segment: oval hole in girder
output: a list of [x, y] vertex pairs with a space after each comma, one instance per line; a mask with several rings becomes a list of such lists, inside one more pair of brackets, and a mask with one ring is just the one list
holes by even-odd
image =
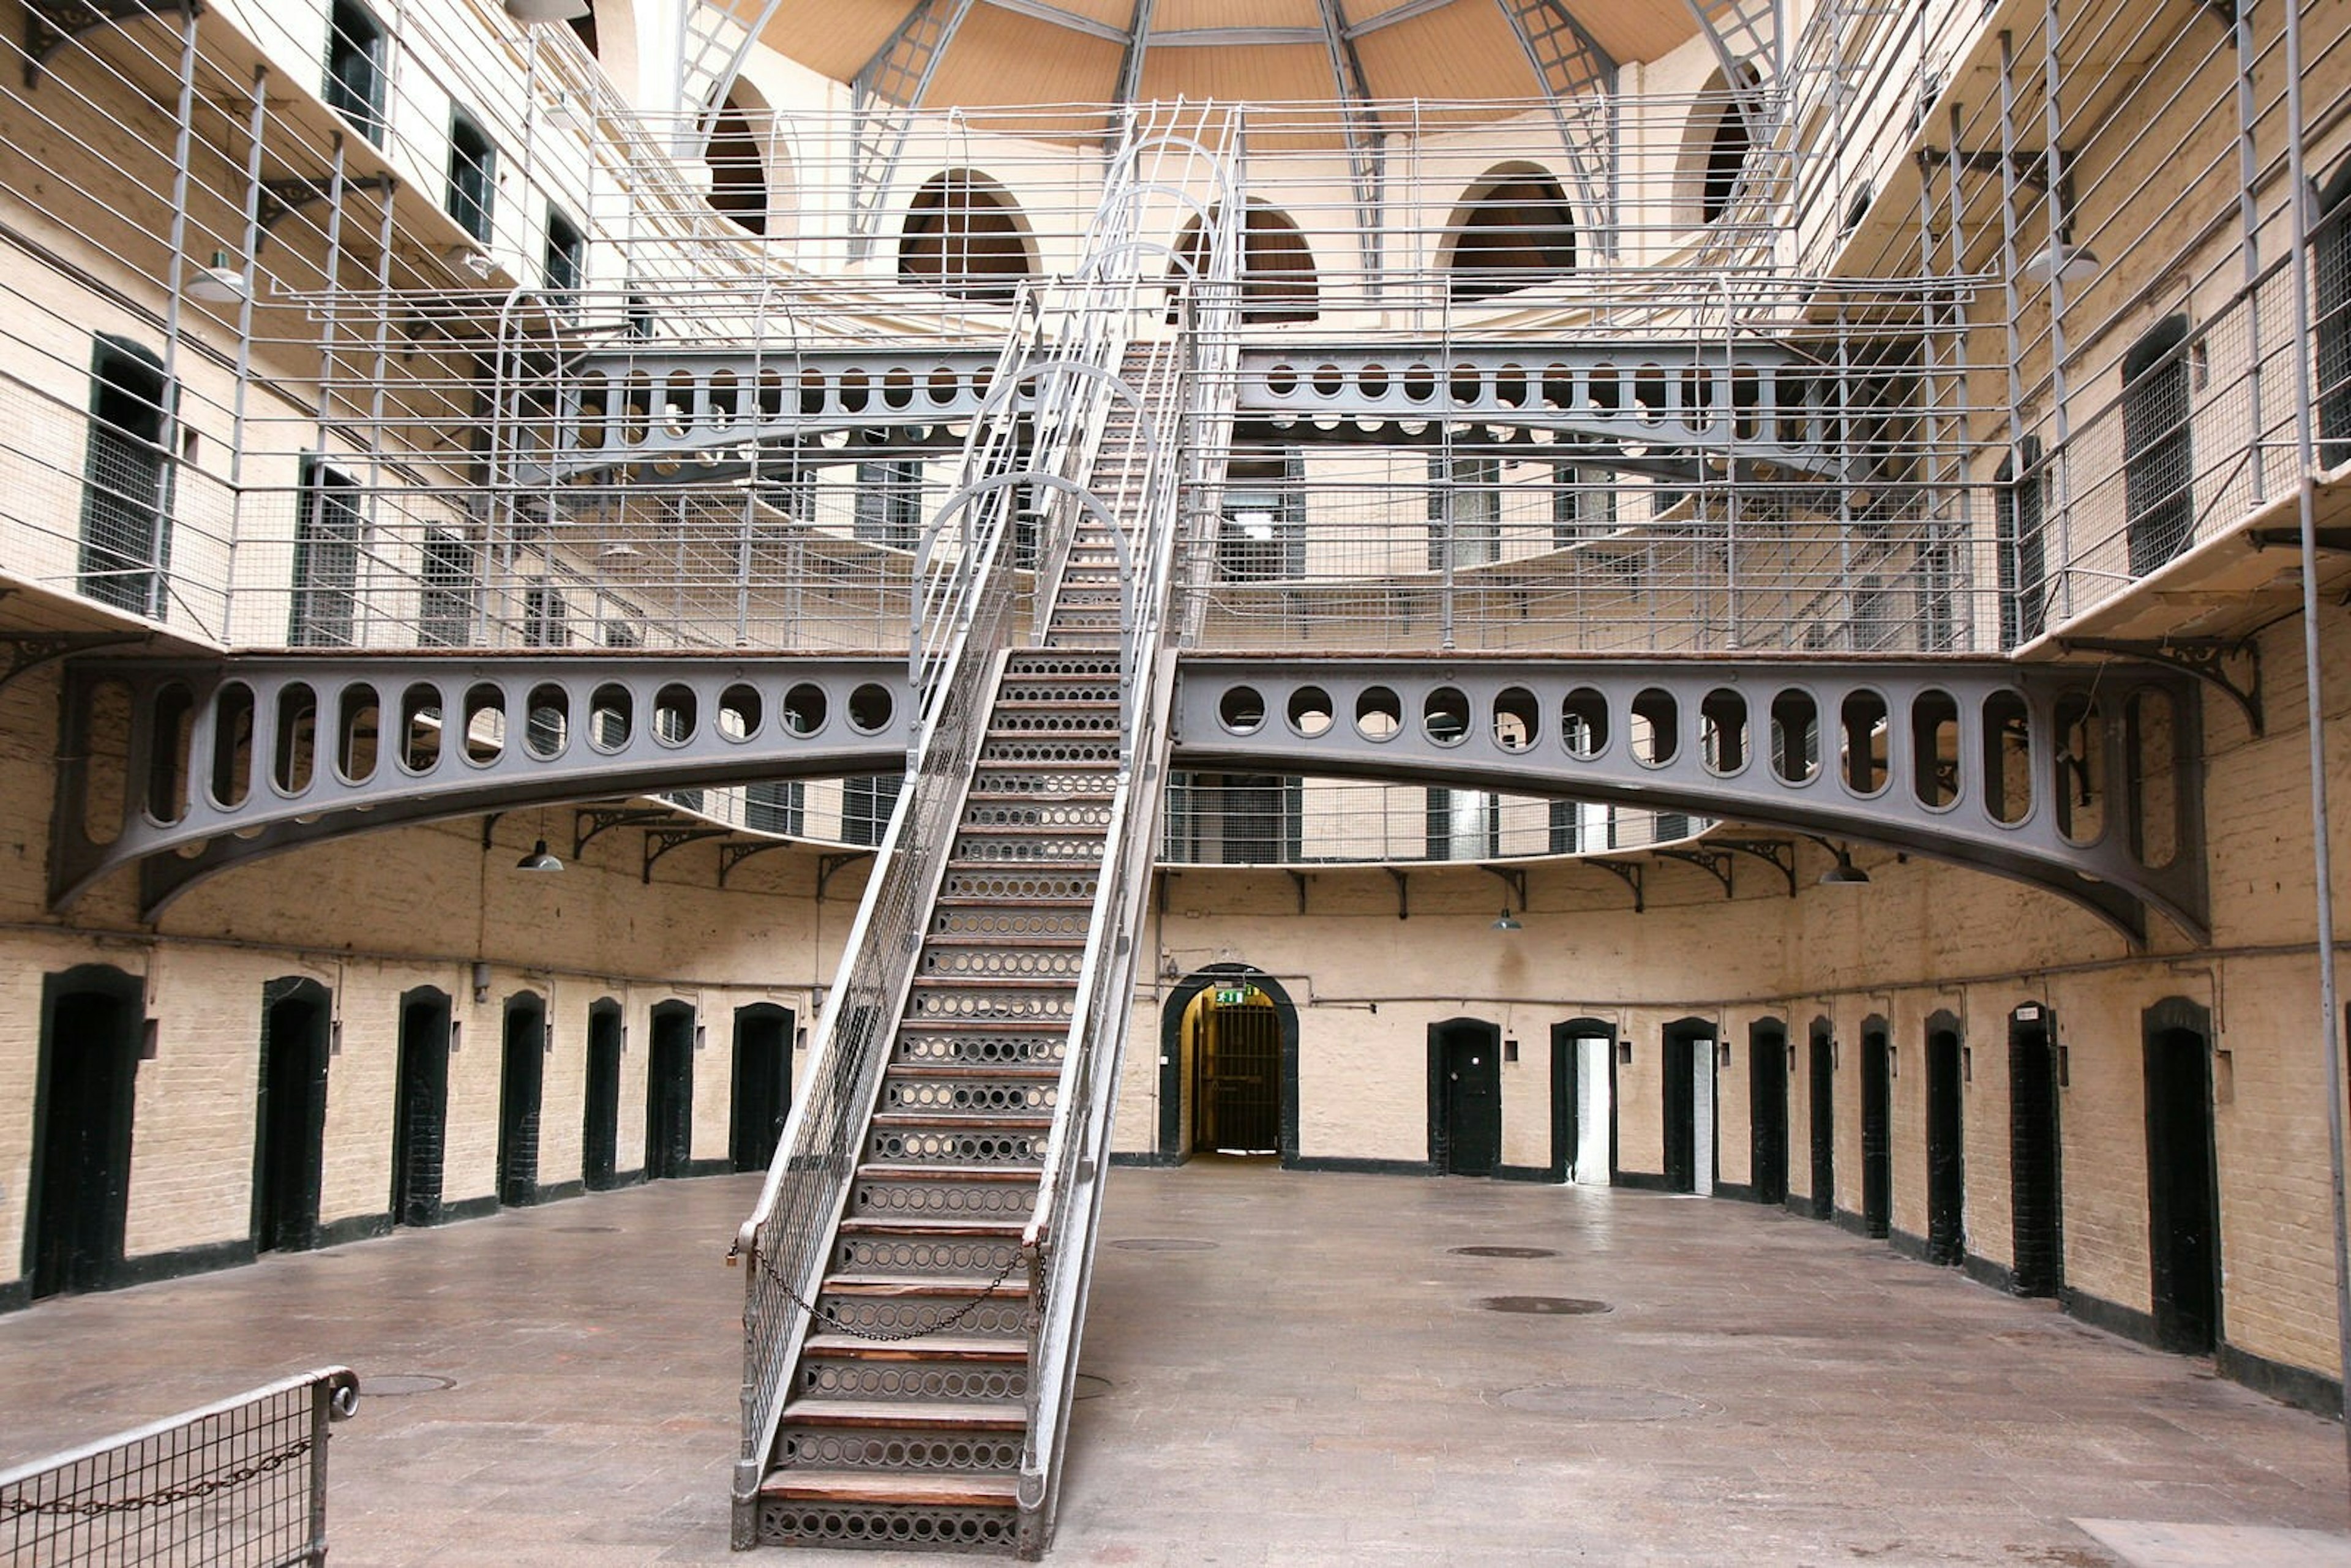
[[1538, 740], [1540, 729], [1540, 704], [1532, 692], [1525, 687], [1513, 685], [1503, 689], [1495, 699], [1492, 716], [1492, 734], [1496, 745], [1505, 751], [1516, 753], [1530, 750]]
[[2103, 837], [2106, 805], [2105, 723], [2095, 698], [2085, 693], [2069, 693], [2060, 697], [2055, 708], [2056, 737], [2052, 796], [2061, 835], [2075, 845], [2089, 845]]
[[1982, 746], [1980, 783], [1986, 813], [1994, 821], [2010, 826], [2021, 822], [2032, 811], [2034, 773], [2030, 711], [2021, 694], [2002, 689], [1988, 695], [1981, 706]]
[[379, 763], [382, 721], [381, 702], [374, 685], [357, 682], [342, 689], [338, 700], [335, 765], [340, 778], [349, 784], [361, 784], [371, 779]]
[[1709, 773], [1726, 778], [1742, 772], [1747, 765], [1750, 747], [1748, 703], [1742, 692], [1728, 687], [1719, 687], [1709, 691], [1701, 700], [1699, 714], [1701, 759]]
[[790, 686], [784, 696], [781, 716], [784, 728], [791, 736], [803, 737], [816, 734], [823, 727], [829, 716], [828, 698], [822, 687], [813, 683], [802, 682]]
[[671, 683], [662, 686], [655, 695], [652, 722], [652, 734], [658, 742], [674, 747], [685, 745], [695, 737], [699, 719], [696, 695], [691, 688], [680, 683]]
[[600, 751], [615, 752], [626, 747], [632, 738], [634, 721], [632, 695], [626, 686], [612, 682], [599, 685], [590, 695], [588, 731], [590, 744]]
[[1641, 690], [1631, 702], [1627, 739], [1635, 759], [1646, 767], [1662, 767], [1671, 763], [1678, 753], [1678, 704], [1672, 693], [1657, 686]]
[[503, 756], [506, 741], [507, 719], [504, 690], [493, 683], [484, 682], [469, 686], [465, 698], [463, 724], [464, 755], [468, 762], [485, 766], [496, 763]]
[[1959, 797], [1959, 707], [1951, 695], [1935, 688], [1918, 693], [1910, 706], [1913, 793], [1921, 805], [1938, 810], [1955, 803]]
[[175, 681], [162, 685], [152, 698], [149, 777], [146, 782], [148, 817], [158, 825], [170, 825], [182, 820], [186, 810], [193, 727], [194, 700], [187, 685]]
[[738, 682], [727, 685], [720, 694], [716, 724], [719, 733], [729, 741], [739, 742], [747, 741], [758, 731], [763, 716], [763, 702], [758, 690], [747, 683]]
[[894, 698], [887, 688], [876, 683], [860, 684], [852, 693], [847, 705], [847, 716], [852, 727], [862, 734], [875, 734], [887, 727], [894, 716]]
[[1887, 778], [1887, 707], [1884, 697], [1874, 690], [1863, 689], [1847, 694], [1840, 707], [1840, 773], [1847, 789], [1857, 796], [1875, 796], [1885, 789]]
[[1570, 755], [1583, 761], [1598, 757], [1608, 747], [1610, 732], [1608, 706], [1604, 695], [1595, 688], [1582, 685], [1570, 691], [1562, 703], [1562, 740]]
[[1771, 707], [1772, 769], [1782, 782], [1799, 785], [1808, 783], [1817, 777], [1820, 765], [1819, 710], [1816, 701], [1808, 691], [1788, 687], [1774, 695]]
[[1317, 738], [1329, 732], [1334, 721], [1333, 706], [1328, 692], [1318, 685], [1309, 685], [1293, 689], [1287, 702], [1288, 719], [1294, 732], [1306, 738]]
[[210, 791], [214, 804], [230, 810], [244, 803], [250, 789], [256, 705], [253, 690], [244, 683], [232, 681], [222, 687], [215, 700], [213, 774]]
[[1354, 722], [1358, 733], [1364, 738], [1376, 741], [1389, 740], [1401, 730], [1402, 702], [1395, 689], [1384, 685], [1373, 685], [1360, 693], [1356, 701]]
[[1253, 686], [1240, 685], [1227, 688], [1220, 695], [1218, 702], [1218, 720], [1229, 733], [1245, 736], [1254, 733], [1262, 727], [1266, 714], [1266, 705], [1262, 694]]
[[423, 774], [436, 768], [442, 757], [444, 718], [442, 695], [436, 686], [421, 683], [410, 686], [402, 695], [400, 762], [403, 769], [412, 774]]
[[1431, 743], [1443, 747], [1458, 746], [1466, 737], [1470, 727], [1470, 705], [1467, 695], [1458, 687], [1448, 685], [1436, 688], [1427, 694], [1423, 705], [1423, 731]]
[[542, 683], [532, 689], [527, 701], [525, 746], [530, 756], [544, 760], [559, 757], [568, 747], [570, 728], [569, 695], [563, 686], [551, 683]]
[[278, 792], [288, 795], [299, 795], [308, 789], [316, 773], [319, 704], [315, 688], [304, 681], [289, 683], [279, 690], [274, 738], [273, 781]]

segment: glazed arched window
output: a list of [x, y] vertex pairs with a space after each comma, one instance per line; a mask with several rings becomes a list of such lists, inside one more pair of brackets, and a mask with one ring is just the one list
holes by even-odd
[[1448, 226], [1447, 255], [1450, 297], [1460, 301], [1494, 297], [1569, 274], [1576, 264], [1574, 221], [1564, 193], [1556, 178], [1533, 165], [1504, 165], [1491, 171], [1469, 189]]
[[1010, 193], [989, 177], [970, 170], [953, 170], [935, 175], [921, 187], [909, 209], [899, 247], [898, 276], [967, 300], [1008, 304], [1020, 279], [1036, 276], [1039, 270], [1028, 224]]

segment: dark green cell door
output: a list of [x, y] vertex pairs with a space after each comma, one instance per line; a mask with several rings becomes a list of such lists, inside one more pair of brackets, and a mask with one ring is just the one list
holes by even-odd
[[28, 1222], [26, 1271], [33, 1298], [107, 1286], [122, 1257], [138, 1041], [140, 980], [110, 969], [88, 988], [70, 985], [71, 976], [51, 977], [36, 1118], [37, 1157]]
[[446, 1113], [451, 1015], [450, 998], [436, 989], [423, 987], [402, 998], [397, 1056], [392, 1157], [392, 1216], [396, 1225], [436, 1224], [441, 1217], [446, 1134]]
[[503, 1041], [498, 1153], [498, 1198], [505, 1205], [526, 1205], [538, 1201], [538, 1150], [546, 1044], [545, 1003], [537, 996], [526, 994], [512, 998], [507, 1005]]
[[318, 981], [297, 979], [272, 983], [265, 989], [260, 1071], [256, 1102], [252, 1236], [256, 1251], [304, 1249], [316, 1245], [323, 1170], [323, 1132], [329, 1056], [329, 998]]
[[1788, 1194], [1788, 1048], [1785, 1032], [1775, 1026], [1750, 1030], [1750, 1158], [1756, 1200], [1768, 1205], [1782, 1205]]
[[685, 1176], [690, 1159], [694, 1012], [687, 1005], [664, 1003], [653, 1009], [646, 1107], [645, 1175], [648, 1181]]
[[1867, 1235], [1882, 1238], [1889, 1235], [1891, 1209], [1891, 1046], [1882, 1028], [1865, 1027], [1863, 1040], [1863, 1216]]
[[2057, 1069], [2046, 1010], [2037, 1006], [2012, 1015], [2010, 1026], [2011, 1165], [2014, 1288], [2020, 1295], [2046, 1296], [2057, 1293], [2063, 1278], [2061, 1178]]
[[587, 1048], [587, 1073], [583, 1115], [583, 1184], [591, 1190], [604, 1190], [615, 1184], [617, 1162], [617, 1129], [622, 1053], [622, 1027], [621, 1010], [616, 1003], [602, 1001], [590, 1008]]
[[1437, 1166], [1446, 1174], [1489, 1176], [1500, 1160], [1499, 1032], [1498, 1027], [1473, 1019], [1459, 1019], [1431, 1026]]
[[755, 1004], [736, 1009], [729, 1163], [737, 1172], [765, 1170], [772, 1159], [789, 1105], [790, 1053], [795, 1019], [789, 1010], [768, 1004]]
[[1937, 1263], [1956, 1264], [1962, 1260], [1964, 1249], [1964, 1160], [1962, 1125], [1962, 1075], [1959, 1040], [1954, 1031], [1938, 1030], [1928, 1035], [1927, 1049], [1928, 1260]]
[[2200, 1028], [2150, 1028], [2146, 1038], [2147, 1154], [2153, 1301], [2158, 1342], [2167, 1349], [2194, 1354], [2210, 1352], [2217, 1343], [2220, 1301], [2218, 1202], [2215, 1188], [2209, 1038]]

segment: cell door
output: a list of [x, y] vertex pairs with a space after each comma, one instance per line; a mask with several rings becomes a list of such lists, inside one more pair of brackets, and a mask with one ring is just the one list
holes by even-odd
[[1662, 1040], [1662, 1148], [1664, 1174], [1667, 1189], [1678, 1192], [1698, 1192], [1698, 1173], [1699, 1137], [1697, 1084], [1700, 1041], [1677, 1026], [1669, 1026]]
[[648, 1181], [685, 1176], [690, 1159], [694, 1014], [690, 1008], [656, 1007], [653, 1015], [646, 1107], [645, 1175]]
[[505, 1205], [526, 1205], [538, 1201], [538, 1151], [546, 1044], [546, 1019], [543, 1001], [527, 994], [510, 999], [506, 1009], [502, 1051], [498, 1156], [498, 1200]]
[[1433, 1053], [1437, 1071], [1439, 1132], [1438, 1166], [1445, 1174], [1489, 1176], [1500, 1159], [1499, 1033], [1498, 1027], [1471, 1019], [1431, 1027]]
[[397, 1054], [392, 1159], [392, 1214], [395, 1225], [432, 1225], [441, 1218], [446, 1134], [446, 1112], [451, 1015], [450, 999], [435, 989], [412, 992], [402, 1001]]
[[2045, 1009], [2035, 1007], [2028, 1018], [2022, 1009], [2010, 1019], [2010, 1051], [2011, 1216], [2014, 1289], [2024, 1296], [2053, 1296], [2063, 1281], [2062, 1204], [2058, 1082], [2054, 1051]]
[[1269, 1002], [1249, 1002], [1238, 1005], [1213, 1005], [1205, 1011], [1198, 1044], [1200, 1147], [1231, 1153], [1274, 1153], [1280, 1149], [1280, 1097], [1281, 1051], [1280, 1011]]
[[1809, 1051], [1809, 1130], [1812, 1213], [1815, 1218], [1828, 1219], [1834, 1210], [1834, 1049], [1833, 1038], [1825, 1029], [1815, 1028], [1811, 1037]]
[[1964, 1169], [1961, 1049], [1957, 1034], [1946, 1029], [1930, 1032], [1927, 1045], [1927, 1137], [1928, 1203], [1928, 1256], [1930, 1261], [1947, 1264], [1960, 1263], [1964, 1253]]
[[107, 1286], [122, 1256], [138, 1038], [138, 979], [109, 970], [108, 980], [88, 988], [60, 988], [51, 995], [45, 1034], [37, 1119], [37, 1156], [27, 1231], [26, 1275], [33, 1298]]
[[1614, 1115], [1613, 1087], [1614, 1040], [1607, 1037], [1579, 1037], [1575, 1042], [1576, 1096], [1578, 1134], [1573, 1178], [1577, 1185], [1607, 1186], [1613, 1180]]
[[256, 1102], [252, 1236], [256, 1251], [304, 1249], [316, 1244], [323, 1171], [323, 1127], [329, 1055], [329, 998], [316, 981], [275, 982], [265, 991], [260, 1071]]
[[1750, 1030], [1750, 1170], [1757, 1200], [1769, 1205], [1783, 1204], [1788, 1192], [1788, 1049], [1785, 1035], [1777, 1027]]
[[771, 1161], [789, 1104], [790, 1052], [794, 1016], [788, 1010], [764, 1003], [737, 1009], [734, 1049], [730, 1162], [736, 1172], [764, 1170]]
[[2217, 1343], [2220, 1304], [2219, 1216], [2215, 1176], [2209, 1038], [2200, 1028], [2151, 1028], [2146, 1038], [2147, 1156], [2152, 1291], [2158, 1342], [2167, 1349], [2192, 1354], [2209, 1353]]
[[582, 1134], [583, 1185], [593, 1191], [610, 1188], [616, 1179], [618, 1113], [623, 1047], [622, 1016], [618, 1005], [608, 1001], [591, 1007], [589, 1024]]
[[1867, 1236], [1882, 1238], [1890, 1234], [1891, 1183], [1890, 1043], [1882, 1030], [1865, 1030], [1863, 1038], [1863, 1217]]

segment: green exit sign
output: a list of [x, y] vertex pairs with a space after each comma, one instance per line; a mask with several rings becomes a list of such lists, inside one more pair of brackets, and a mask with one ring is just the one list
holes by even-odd
[[1219, 988], [1215, 992], [1215, 1004], [1221, 1007], [1240, 1006], [1247, 1003], [1254, 988]]

